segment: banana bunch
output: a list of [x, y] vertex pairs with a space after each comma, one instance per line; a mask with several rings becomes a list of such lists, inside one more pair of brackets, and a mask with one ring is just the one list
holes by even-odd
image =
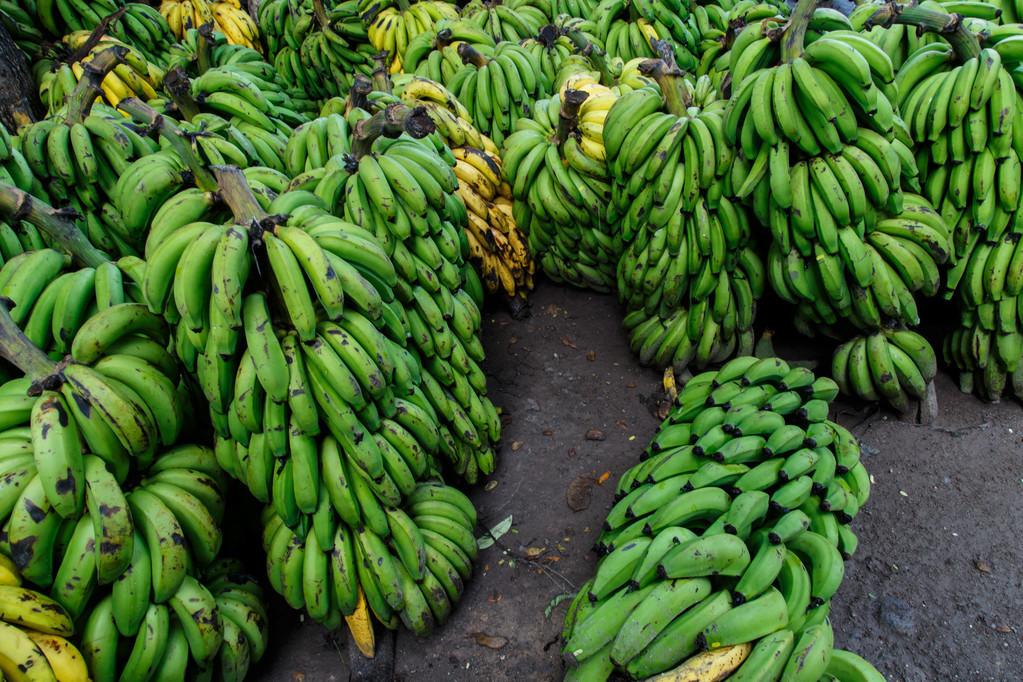
[[627, 61], [636, 58], [656, 58], [660, 57], [652, 41], [663, 41], [680, 67], [685, 70], [695, 69], [698, 63], [699, 37], [698, 28], [692, 18], [689, 5], [680, 0], [602, 0], [594, 10], [595, 24], [594, 33], [609, 56]]
[[676, 367], [680, 371], [693, 361], [699, 367], [751, 352], [753, 344], [752, 322], [764, 285], [764, 267], [749, 243], [751, 236], [746, 209], [732, 198], [732, 152], [723, 135], [724, 101], [718, 99], [707, 75], [689, 83], [663, 62], [649, 62], [640, 68], [654, 74], [655, 84], [624, 94], [611, 109], [603, 126], [603, 144], [607, 152], [613, 187], [608, 219], [620, 224], [622, 236], [628, 245], [617, 265], [617, 286], [620, 300], [626, 305], [625, 324], [633, 351], [637, 353], [642, 363]]
[[605, 158], [604, 122], [618, 96], [610, 89], [588, 79], [567, 80], [559, 95], [535, 102], [532, 118], [519, 119], [514, 133], [505, 140], [503, 155], [505, 178], [512, 187], [515, 221], [529, 234], [529, 247], [546, 274], [554, 280], [605, 292], [614, 289], [615, 267], [622, 250], [621, 234], [606, 216], [611, 194], [611, 178]]
[[[60, 502], [62, 512], [80, 507], [81, 480], [67, 492], [56, 477], [68, 477], [57, 465], [65, 459], [72, 471], [81, 472], [82, 447], [106, 460], [123, 477], [131, 466], [131, 456], [145, 464], [151, 460], [159, 444], [169, 445], [175, 441], [187, 416], [176, 365], [166, 362], [166, 331], [153, 319], [146, 320], [137, 304], [116, 302], [119, 273], [107, 264], [58, 276], [65, 263], [63, 255], [48, 249], [26, 252], [3, 266], [11, 280], [2, 289], [22, 308], [5, 315], [3, 323], [19, 345], [18, 351], [8, 349], [8, 360], [51, 390], [48, 414], [60, 413], [61, 426], [50, 430], [64, 435], [49, 458], [57, 468], [49, 469], [48, 494]], [[72, 355], [58, 366], [30, 339], [53, 343], [54, 355]], [[96, 282], [97, 272], [102, 269], [104, 282]], [[99, 303], [109, 306], [93, 313]]]
[[[139, 310], [117, 307], [127, 303], [131, 304], [138, 293], [136, 286], [115, 263], [105, 262], [93, 268], [71, 269], [66, 255], [50, 248], [32, 248], [10, 258], [0, 269], [1, 292], [11, 303], [10, 317], [22, 328], [29, 341], [56, 360], [74, 350], [75, 360], [92, 363], [103, 351], [83, 353], [84, 344], [96, 344], [98, 330], [114, 332], [116, 325], [112, 322], [121, 318], [153, 336], [157, 343], [166, 343], [166, 329], [159, 320], [138, 316]], [[84, 333], [76, 348], [76, 339], [87, 325], [92, 327]], [[116, 312], [107, 311], [117, 306]], [[95, 323], [92, 317], [100, 317]]]
[[436, 132], [451, 149], [455, 159], [454, 172], [459, 181], [456, 193], [466, 206], [468, 222], [466, 233], [470, 255], [482, 273], [483, 283], [489, 293], [503, 292], [516, 305], [523, 303], [532, 283], [535, 266], [514, 218], [510, 187], [502, 178], [502, 165], [496, 145], [473, 126], [467, 110], [442, 84], [417, 76], [401, 75], [395, 79], [396, 100], [411, 106], [423, 106], [437, 128]]
[[395, 297], [404, 304], [412, 343], [422, 358], [424, 390], [441, 420], [441, 450], [459, 475], [469, 481], [491, 474], [495, 465], [493, 444], [500, 438], [500, 419], [486, 394], [486, 379], [479, 367], [485, 354], [479, 339], [482, 288], [466, 258], [462, 238], [469, 219], [463, 202], [457, 196], [458, 176], [436, 147], [448, 150], [438, 137], [415, 140], [405, 137], [376, 139], [373, 151], [358, 159], [357, 167], [345, 184], [344, 218], [372, 232], [384, 244], [397, 274]]
[[[846, 321], [859, 330], [872, 331], [894, 322], [912, 326], [920, 323], [915, 293], [933, 297], [941, 288], [940, 266], [949, 258], [951, 242], [945, 222], [925, 198], [905, 192], [903, 209], [897, 214], [880, 213], [869, 227], [864, 222], [835, 229], [835, 221], [819, 219], [831, 215], [826, 206], [815, 204], [813, 225], [786, 231], [783, 225], [772, 231], [773, 240], [767, 255], [767, 273], [773, 289], [783, 299], [797, 306], [796, 325], [805, 333], [823, 332], [834, 336], [836, 325]], [[786, 233], [793, 237], [787, 251], [783, 237]], [[795, 238], [799, 229], [807, 229], [806, 237]], [[869, 137], [862, 130], [859, 145]], [[844, 152], [864, 147], [851, 145]], [[819, 156], [812, 161], [823, 164]], [[799, 246], [804, 239], [810, 245]]]
[[190, 122], [182, 122], [179, 129], [193, 141], [192, 148], [201, 163], [208, 165], [233, 165], [243, 169], [262, 168], [267, 172], [280, 173], [285, 170], [285, 155], [287, 136], [283, 131], [289, 129], [285, 126], [276, 131], [270, 132], [234, 117], [230, 121], [216, 114], [199, 114]]
[[369, 43], [344, 38], [328, 23], [321, 23], [319, 27], [307, 35], [298, 51], [289, 53], [282, 50], [275, 61], [275, 65], [284, 75], [286, 81], [297, 84], [314, 97], [326, 98], [345, 94], [351, 86], [355, 74], [371, 75], [373, 69], [372, 56], [376, 49]]
[[[944, 217], [951, 230], [956, 259], [965, 259], [982, 233], [990, 240], [997, 239], [1006, 231], [1019, 207], [1020, 163], [1023, 138], [1016, 142], [1016, 129], [1023, 125], [1023, 111], [1009, 68], [1003, 67], [998, 43], [992, 48], [984, 48], [978, 55], [954, 67], [948, 47], [940, 43], [925, 47], [910, 57], [899, 71], [900, 107], [917, 147], [916, 158], [920, 173], [921, 191]], [[956, 288], [962, 269], [955, 269], [949, 280], [949, 289]]]
[[228, 63], [221, 66], [212, 67], [190, 81], [190, 93], [202, 111], [214, 113], [230, 121], [247, 124], [266, 133], [290, 132], [290, 128], [308, 120], [296, 108], [284, 85], [271, 78], [263, 78], [235, 63]]
[[130, 595], [131, 603], [114, 591], [96, 602], [85, 622], [79, 639], [90, 677], [97, 682], [112, 682], [119, 679], [151, 679], [162, 677], [181, 680], [213, 675], [226, 681], [239, 682], [245, 678], [251, 664], [260, 659], [266, 647], [268, 618], [261, 587], [255, 579], [242, 573], [241, 563], [221, 558], [198, 578], [188, 574], [167, 603], [153, 601], [144, 595]]
[[560, 74], [564, 73], [566, 61], [572, 58], [578, 58], [579, 70], [591, 71], [593, 67], [590, 61], [577, 54], [576, 47], [570, 38], [563, 32], [548, 24], [540, 29], [536, 34], [520, 42], [521, 46], [530, 54], [531, 63], [537, 66], [536, 75], [541, 82], [545, 83], [548, 91], [561, 90], [555, 84]]
[[[695, 23], [696, 33], [699, 37], [699, 63], [695, 70], [696, 76], [709, 75], [715, 87], [721, 88], [733, 65], [733, 52], [744, 52], [746, 47], [766, 36], [772, 39], [758, 45], [754, 53], [747, 53], [747, 59], [753, 59], [754, 71], [777, 61], [777, 34], [785, 28], [787, 18], [785, 6], [756, 0], [741, 0], [733, 4], [694, 6], [691, 27]], [[829, 31], [843, 30], [847, 31], [858, 30], [842, 12], [829, 7], [815, 7], [806, 28], [807, 43], [812, 41]], [[742, 68], [749, 69], [750, 63], [745, 63]], [[853, 11], [859, 11], [860, 4]]]
[[[705, 75], [709, 76], [715, 88], [720, 88], [724, 77], [728, 71], [730, 60], [728, 53], [729, 27], [731, 21], [740, 19], [749, 22], [743, 15], [755, 13], [751, 7], [746, 10], [733, 8], [728, 10], [717, 4], [697, 5], [692, 8], [692, 19], [691, 23], [695, 22], [698, 29], [699, 42], [696, 53], [700, 59], [693, 72], [697, 77]], [[773, 16], [770, 6], [760, 5], [756, 11], [763, 13], [762, 19]]]
[[[609, 219], [621, 223], [623, 239], [628, 243], [647, 227], [659, 228], [682, 217], [679, 212], [694, 211], [700, 196], [712, 195], [712, 203], [723, 190], [717, 183], [727, 181], [733, 154], [723, 135], [723, 115], [725, 102], [717, 98], [708, 78], [700, 78], [695, 84], [683, 78], [665, 62], [650, 59], [640, 67], [653, 75], [656, 82], [623, 95], [609, 109], [600, 131], [610, 174], [613, 180], [613, 200], [608, 209]], [[733, 234], [734, 239], [740, 239], [742, 234]], [[719, 264], [724, 255], [717, 255]]]
[[111, 36], [138, 49], [149, 61], [160, 66], [165, 66], [166, 53], [175, 42], [175, 36], [166, 20], [156, 8], [141, 2], [124, 3], [125, 12], [118, 21], [112, 23], [108, 31]]
[[78, 31], [91, 31], [101, 23], [102, 19], [116, 11], [121, 3], [111, 0], [97, 0], [89, 2], [82, 0], [70, 0], [66, 2], [58, 2], [54, 0], [35, 0], [36, 21], [51, 35], [58, 38], [68, 33]]
[[[47, 199], [48, 195], [45, 187], [35, 174], [21, 150], [22, 144], [20, 136], [12, 138], [4, 126], [0, 126], [0, 183], [8, 184], [32, 195]], [[2, 241], [0, 241], [0, 251], [4, 251], [3, 256], [6, 261], [9, 257]]]
[[403, 7], [386, 7], [379, 9], [371, 19], [365, 17], [368, 23], [367, 34], [370, 43], [376, 50], [386, 52], [390, 61], [390, 73], [398, 73], [403, 70], [402, 55], [417, 36], [434, 31], [437, 23], [446, 20], [457, 20], [459, 16], [458, 7], [442, 0], [425, 0]]
[[[405, 73], [413, 73], [448, 85], [449, 80], [462, 69], [463, 63], [459, 50], [462, 43], [466, 43], [476, 50], [489, 55], [496, 46], [496, 41], [486, 32], [461, 19], [439, 21], [432, 30], [421, 32], [409, 42], [404, 52], [400, 55], [402, 68]], [[468, 107], [472, 102], [463, 102]]]
[[[304, 115], [316, 112], [317, 106], [302, 89], [290, 84], [279, 76], [273, 64], [254, 49], [228, 43], [223, 33], [213, 33], [212, 42], [201, 36], [197, 30], [189, 28], [184, 37], [168, 52], [168, 70], [180, 68], [194, 81], [210, 70], [231, 73], [244, 82], [236, 88], [238, 94], [259, 99], [258, 95], [249, 94], [250, 86], [255, 86], [274, 107], [273, 115], [286, 121], [291, 125], [296, 125], [304, 120]], [[189, 108], [178, 106], [174, 116], [192, 116], [194, 112], [181, 110]], [[150, 100], [149, 105], [159, 108], [159, 102]], [[258, 108], [264, 106], [257, 101], [254, 105]], [[200, 69], [200, 53], [204, 62]]]
[[860, 446], [849, 431], [828, 419], [829, 405], [839, 391], [834, 381], [777, 359], [742, 356], [729, 361], [717, 372], [704, 372], [688, 382], [639, 463], [623, 474], [596, 548], [602, 556], [592, 580], [586, 583], [566, 613], [563, 652], [571, 666], [565, 679], [608, 679], [615, 669], [639, 680], [689, 662], [691, 656], [723, 656], [731, 650], [729, 679], [820, 679], [832, 660], [833, 635], [828, 617], [830, 602], [844, 576], [844, 560], [855, 552], [858, 540], [849, 525], [870, 496], [870, 479], [860, 460]]
[[497, 145], [503, 144], [505, 138], [515, 130], [516, 121], [529, 115], [535, 102], [548, 96], [550, 92], [548, 84], [540, 76], [540, 65], [533, 61], [531, 54], [517, 44], [502, 42], [487, 56], [467, 44], [459, 45], [458, 52], [465, 65], [443, 84], [451, 91], [458, 94], [458, 98], [471, 113], [475, 127], [493, 139]]
[[482, 273], [482, 280], [489, 293], [503, 292], [509, 299], [517, 298], [523, 301], [532, 288], [535, 265], [526, 244], [526, 238], [519, 230], [515, 221], [510, 185], [503, 180], [501, 159], [495, 154], [469, 146], [453, 148], [456, 161], [454, 172], [459, 181], [456, 193], [466, 206], [468, 221], [466, 232], [470, 254]]
[[239, 0], [224, 0], [210, 3], [210, 10], [216, 29], [225, 35], [229, 43], [237, 45], [242, 45], [261, 52], [262, 48], [257, 24], [250, 16], [246, 8], [242, 8]]
[[427, 636], [449, 618], [470, 576], [477, 549], [475, 537], [476, 511], [470, 500], [454, 488], [436, 482], [420, 483], [410, 494], [404, 507], [360, 506], [351, 491], [341, 489], [331, 495], [349, 498], [346, 503], [360, 521], [353, 526], [350, 510], [343, 516], [336, 502], [333, 509], [329, 503], [294, 529], [271, 508], [264, 513], [263, 546], [267, 556], [267, 571], [271, 585], [293, 608], [306, 611], [311, 618], [335, 630], [343, 617], [348, 618], [366, 607], [382, 625], [393, 630], [400, 622], [418, 636]]
[[[267, 49], [268, 60], [273, 61], [283, 49], [288, 48], [298, 51], [309, 32], [317, 27], [316, 9], [313, 0], [267, 0], [260, 3], [257, 12], [257, 21], [261, 38]], [[341, 2], [331, 2], [324, 5], [327, 21], [335, 32], [350, 42], [360, 44], [368, 42], [368, 32], [362, 16], [370, 7], [363, 7], [359, 0], [345, 0]]]
[[936, 373], [936, 356], [928, 341], [916, 332], [906, 329], [885, 329], [874, 333], [856, 337], [840, 345], [835, 351], [832, 362], [832, 375], [844, 394], [855, 396], [868, 401], [884, 400], [902, 412], [909, 412], [911, 401], [923, 400]]
[[42, 50], [43, 43], [47, 40], [44, 29], [37, 20], [34, 0], [1, 0], [0, 5], [0, 24], [8, 33], [17, 46], [30, 60], [36, 58]]
[[95, 104], [90, 111], [46, 118], [22, 128], [19, 132], [17, 143], [28, 166], [36, 177], [47, 185], [47, 193], [52, 201], [61, 204], [71, 204], [85, 216], [89, 237], [96, 245], [113, 252], [128, 253], [131, 247], [119, 244], [127, 238], [114, 230], [121, 223], [109, 205], [121, 176], [135, 160], [158, 151], [157, 144], [144, 136], [118, 112], [102, 104]]
[[529, 116], [530, 108], [535, 101], [548, 95], [546, 84], [539, 76], [539, 65], [534, 62], [529, 52], [517, 44], [504, 42], [497, 45], [489, 56], [467, 44], [458, 45], [458, 52], [465, 65], [443, 83], [450, 91], [457, 94], [459, 99], [471, 113], [475, 127], [501, 145], [506, 137], [515, 129], [515, 122], [521, 118]]
[[[726, 127], [727, 140], [741, 149], [751, 163], [760, 156], [765, 167], [771, 150], [783, 143], [792, 151], [815, 157], [826, 153], [839, 154], [845, 145], [856, 141], [860, 126], [874, 130], [889, 139], [898, 123], [896, 105], [899, 93], [891, 60], [880, 48], [862, 35], [851, 31], [829, 31], [806, 45], [802, 54], [776, 66], [772, 37], [757, 37], [760, 24], [746, 27], [736, 39], [731, 51], [733, 92]], [[799, 22], [790, 22], [781, 40], [790, 39]]]
[[[29, 538], [39, 545], [23, 572], [25, 576], [40, 575], [39, 566], [52, 558], [56, 570], [52, 577], [51, 597], [77, 621], [86, 616], [93, 596], [108, 592], [112, 597], [117, 627], [126, 637], [138, 634], [150, 603], [168, 603], [177, 610], [179, 600], [190, 602], [194, 570], [211, 564], [219, 551], [222, 540], [220, 524], [224, 504], [222, 474], [210, 449], [199, 446], [182, 446], [161, 453], [141, 484], [126, 493], [102, 460], [92, 455], [86, 455], [86, 504], [88, 513], [62, 520], [48, 510]], [[24, 534], [25, 514], [16, 506], [7, 524], [19, 539]], [[17, 564], [23, 563], [25, 540], [11, 541], [11, 554]], [[30, 481], [18, 502], [26, 506], [36, 501], [31, 495], [36, 483]]]
[[259, 5], [257, 11], [257, 22], [259, 33], [266, 48], [268, 61], [273, 62], [282, 49], [287, 47], [295, 51], [299, 50], [302, 42], [310, 30], [314, 29], [313, 0], [263, 0]]
[[[143, 2], [119, 2], [115, 0], [100, 0], [95, 2], [43, 0], [28, 7], [18, 8], [19, 2], [8, 1], [1, 4], [16, 22], [17, 30], [35, 29], [26, 35], [41, 35], [44, 31], [57, 39], [73, 31], [88, 33], [95, 30], [105, 18], [122, 8], [125, 12], [107, 27], [106, 35], [130, 45], [141, 52], [149, 61], [162, 66], [164, 52], [173, 44], [175, 36], [165, 18], [154, 8]], [[29, 19], [27, 28], [25, 20], [29, 11], [36, 15]], [[39, 50], [25, 51], [31, 56], [35, 56]]]
[[411, 107], [422, 106], [434, 123], [437, 132], [451, 149], [466, 146], [480, 149], [495, 156], [499, 150], [492, 140], [474, 127], [469, 110], [459, 101], [455, 95], [440, 83], [427, 78], [405, 74], [399, 74], [393, 78], [394, 92], [400, 101]]
[[210, 4], [207, 0], [161, 0], [159, 11], [166, 20], [174, 35], [181, 38], [189, 28], [196, 29], [206, 24], [215, 22]]
[[[363, 418], [374, 432], [381, 419], [376, 406], [389, 417], [402, 405], [401, 417], [424, 438], [427, 453], [442, 445], [448, 457], [473, 473], [493, 471], [493, 452], [488, 443], [499, 434], [499, 420], [489, 401], [478, 392], [486, 389], [485, 377], [476, 363], [482, 360], [478, 311], [471, 297], [457, 291], [463, 275], [458, 228], [444, 220], [436, 242], [408, 223], [408, 247], [398, 240], [393, 245], [395, 263], [403, 265], [402, 303], [397, 302], [390, 288], [400, 282], [388, 254], [377, 245], [375, 233], [335, 218], [311, 234], [313, 219], [330, 220], [320, 199], [306, 190], [282, 194], [265, 208], [274, 216], [300, 212], [304, 219], [261, 232], [258, 243], [266, 247], [270, 274], [284, 297], [286, 315], [304, 354], [312, 353], [317, 375], [331, 380], [315, 402], [307, 400], [290, 407], [313, 436], [318, 430], [317, 401], [338, 437], [348, 444]], [[195, 366], [221, 436], [248, 443], [238, 422], [254, 434], [265, 431], [258, 417], [230, 423], [231, 405], [241, 393], [238, 375], [245, 372], [249, 383], [256, 377], [245, 357], [270, 353], [267, 360], [259, 360], [261, 387], [273, 398], [248, 397], [275, 407], [268, 413], [287, 422], [279, 380], [289, 376], [288, 368], [270, 360], [284, 360], [282, 344], [264, 321], [269, 317], [268, 300], [260, 294], [243, 295], [251, 267], [248, 228], [208, 222], [211, 209], [204, 193], [192, 193], [162, 210], [158, 228], [151, 230], [143, 291], [151, 309], [181, 320], [179, 327], [188, 342], [186, 366]], [[358, 214], [382, 236], [394, 229], [378, 211], [404, 212], [392, 195], [412, 190], [399, 168], [428, 163], [451, 190], [458, 180], [436, 153], [417, 143], [397, 142], [373, 168], [366, 159], [355, 174], [339, 169], [349, 184], [359, 182], [358, 192], [384, 201], [382, 166], [396, 179], [390, 202]], [[402, 350], [411, 323], [415, 342], [445, 383], [430, 385], [430, 395], [458, 435], [437, 442], [437, 419], [429, 402], [422, 409], [398, 401], [386, 386], [396, 371], [401, 386], [414, 391], [420, 361]], [[382, 475], [379, 449], [365, 440], [360, 447], [350, 446], [377, 479]], [[247, 472], [249, 487], [256, 492], [273, 470], [262, 465]], [[363, 327], [353, 335], [338, 329], [327, 320]], [[375, 334], [376, 325], [385, 326], [399, 345]], [[412, 203], [416, 223], [427, 220]], [[280, 442], [275, 434], [270, 444], [277, 452]], [[247, 331], [242, 346], [238, 323]], [[437, 243], [455, 260], [445, 260]], [[441, 310], [454, 314], [449, 325]], [[349, 198], [344, 209], [351, 211], [355, 202]], [[426, 213], [440, 219], [434, 206]], [[248, 445], [249, 461], [255, 447]]]
[[39, 592], [21, 585], [21, 578], [13, 564], [6, 556], [0, 554], [0, 671], [10, 680], [24, 679], [27, 670], [32, 674], [31, 679], [50, 680], [57, 682], [84, 682], [89, 679], [89, 673], [82, 654], [69, 638], [73, 634], [74, 624], [70, 615], [54, 600]]
[[922, 46], [903, 63], [898, 76], [903, 114], [917, 142], [916, 160], [920, 171], [921, 192], [934, 204], [949, 226], [952, 267], [946, 279], [947, 297], [960, 300], [961, 322], [945, 339], [944, 356], [961, 371], [960, 386], [965, 391], [976, 391], [986, 399], [997, 400], [1016, 372], [1016, 275], [1012, 257], [1017, 239], [1015, 224], [1020, 205], [1019, 182], [1023, 136], [1023, 108], [1013, 75], [1023, 56], [1015, 46], [1022, 42], [1011, 27], [997, 28], [987, 47], [980, 47], [976, 56], [958, 55], [941, 42]]
[[[642, 364], [663, 368], [671, 366], [680, 372], [691, 364], [698, 368], [721, 362], [734, 355], [750, 353], [755, 342], [752, 327], [758, 301], [762, 296], [765, 283], [764, 269], [759, 257], [748, 242], [750, 233], [744, 209], [722, 197], [718, 209], [710, 210], [703, 199], [698, 200], [692, 216], [677, 215], [664, 226], [643, 231], [624, 253], [618, 265], [619, 298], [627, 305], [623, 324], [629, 336], [630, 347]], [[710, 250], [701, 249], [701, 230], [714, 238], [703, 240]]]
[[[1018, 309], [1019, 297], [1004, 298], [997, 303], [984, 303], [984, 308], [964, 309], [956, 328], [946, 335], [943, 344], [943, 358], [949, 365], [959, 370], [959, 381], [961, 390], [966, 393], [976, 393], [983, 399], [990, 402], [998, 402], [1007, 388], [1017, 399], [1023, 397], [1023, 372], [1020, 368], [1020, 329]], [[991, 313], [989, 307], [994, 307], [995, 319], [988, 317]]]
[[463, 7], [461, 14], [464, 20], [490, 35], [497, 42], [506, 41], [516, 43], [536, 35], [542, 26], [546, 25], [553, 18], [548, 3], [544, 0], [510, 0], [506, 2], [501, 0], [472, 0]]
[[366, 28], [363, 24], [358, 2], [351, 0], [317, 10], [312, 0], [268, 0], [260, 4], [257, 15], [259, 30], [267, 50], [267, 61], [271, 62], [280, 79], [290, 87], [292, 97], [303, 96], [298, 99], [323, 99], [346, 94], [356, 73], [369, 75], [373, 69], [372, 56], [375, 50], [369, 43]]
[[957, 292], [961, 304], [959, 324], [944, 339], [943, 354], [946, 362], [960, 371], [960, 387], [965, 392], [977, 392], [985, 400], [996, 402], [1008, 386], [1017, 397], [1023, 393], [1023, 371], [1019, 369], [1021, 324], [1019, 314], [1022, 288], [1020, 270], [1023, 254], [1016, 255], [1019, 235], [1009, 230], [1000, 239], [980, 241], [961, 263], [965, 263]]
[[[6, 414], [13, 426], [4, 432], [10, 443], [2, 464], [11, 485], [5, 489], [2, 502], [4, 549], [27, 580], [46, 589], [76, 619], [82, 614], [97, 586], [123, 582], [135, 556], [146, 549], [145, 566], [157, 565], [152, 577], [156, 599], [165, 600], [174, 592], [190, 564], [208, 564], [219, 550], [221, 538], [219, 524], [221, 512], [209, 512], [202, 504], [222, 495], [210, 476], [195, 471], [204, 461], [207, 470], [221, 476], [212, 451], [198, 446], [182, 446], [162, 453], [148, 469], [153, 481], [126, 493], [122, 487], [131, 467], [124, 450], [95, 438], [99, 431], [72, 401], [80, 398], [80, 392], [44, 390], [38, 398], [25, 395], [31, 383], [25, 378], [9, 381], [0, 389], [12, 407]], [[111, 355], [103, 366], [105, 381], [123, 391], [140, 389], [139, 382], [129, 388], [115, 379], [142, 365], [126, 355]], [[99, 454], [86, 454], [85, 447], [103, 446]], [[155, 397], [150, 402], [167, 408], [166, 401]], [[154, 474], [167, 471], [165, 484]]]
[[[33, 66], [33, 73], [39, 87], [39, 96], [49, 116], [59, 112], [85, 73], [84, 66], [92, 61], [101, 52], [112, 46], [128, 48], [123, 62], [106, 75], [100, 86], [103, 98], [108, 104], [115, 107], [123, 98], [136, 97], [144, 101], [157, 97], [157, 91], [162, 85], [164, 71], [156, 64], [147, 60], [144, 54], [136, 48], [113, 38], [102, 38], [82, 60], [70, 64], [46, 58], [37, 61]], [[61, 47], [72, 52], [82, 45], [89, 36], [89, 32], [75, 32], [63, 37]]]

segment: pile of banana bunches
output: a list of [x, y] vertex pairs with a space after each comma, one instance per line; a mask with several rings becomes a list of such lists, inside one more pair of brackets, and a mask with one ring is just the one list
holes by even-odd
[[737, 357], [688, 381], [639, 462], [620, 476], [615, 501], [595, 546], [601, 557], [593, 577], [582, 586], [566, 612], [562, 649], [569, 666], [565, 680], [605, 680], [616, 671], [633, 679], [698, 680], [884, 680], [871, 664], [852, 652], [835, 649], [829, 614], [831, 600], [843, 581], [845, 561], [855, 553], [858, 539], [849, 525], [870, 496], [870, 478], [860, 460], [860, 445], [847, 429], [828, 419], [830, 403], [839, 394], [835, 381], [775, 358]]

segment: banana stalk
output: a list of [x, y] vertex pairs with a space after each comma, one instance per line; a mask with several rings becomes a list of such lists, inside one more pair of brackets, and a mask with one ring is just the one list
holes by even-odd
[[169, 71], [164, 80], [165, 89], [170, 98], [174, 103], [185, 121], [192, 121], [201, 111], [199, 105], [192, 96], [190, 92], [190, 80], [184, 72], [178, 66]]
[[782, 36], [782, 60], [787, 63], [802, 55], [806, 31], [817, 6], [816, 0], [800, 0], [793, 10]]
[[588, 97], [588, 93], [580, 90], [569, 89], [565, 91], [560, 108], [557, 135], [559, 141], [567, 140], [576, 127], [578, 120], [578, 113], [581, 106]]
[[253, 194], [241, 170], [232, 166], [215, 166], [213, 171], [218, 189], [224, 200], [233, 213], [236, 223], [240, 225], [248, 225], [267, 217], [265, 213]]
[[355, 127], [352, 152], [359, 159], [370, 151], [373, 141], [379, 137], [399, 137], [404, 131], [417, 140], [425, 137], [434, 131], [435, 125], [423, 107], [410, 108], [403, 104], [396, 103], [366, 119], [359, 121]]
[[864, 31], [876, 26], [887, 27], [898, 24], [916, 27], [921, 31], [939, 34], [949, 42], [959, 59], [964, 61], [980, 55], [980, 46], [978, 40], [963, 24], [962, 15], [945, 13], [926, 8], [894, 3], [888, 3], [879, 8], [866, 22]]
[[97, 53], [93, 59], [83, 65], [83, 75], [69, 97], [65, 119], [69, 125], [82, 122], [88, 114], [97, 97], [102, 95], [101, 84], [107, 74], [119, 64], [123, 63], [128, 51], [128, 47], [116, 45]]
[[109, 261], [108, 257], [93, 246], [82, 232], [69, 220], [66, 212], [52, 207], [33, 196], [11, 185], [0, 183], [0, 215], [12, 221], [24, 220], [44, 232], [65, 251], [71, 254], [75, 261], [84, 266], [95, 267]]
[[217, 180], [203, 164], [185, 139], [186, 134], [168, 118], [159, 114], [153, 109], [137, 98], [129, 98], [119, 103], [118, 108], [128, 114], [138, 122], [145, 123], [150, 131], [155, 132], [166, 140], [174, 150], [177, 155], [186, 163], [194, 175], [196, 184], [201, 190], [213, 192], [217, 190]]
[[57, 364], [48, 358], [45, 353], [31, 342], [12, 319], [8, 310], [8, 301], [0, 298], [0, 355], [35, 382], [39, 382], [38, 386], [34, 383], [33, 389], [55, 389], [49, 383], [61, 381], [56, 374]]
[[669, 61], [664, 59], [650, 60], [645, 61], [640, 67], [641, 73], [654, 79], [660, 87], [665, 98], [667, 111], [676, 116], [684, 116], [692, 102], [692, 98], [686, 89], [682, 73], [672, 59]]

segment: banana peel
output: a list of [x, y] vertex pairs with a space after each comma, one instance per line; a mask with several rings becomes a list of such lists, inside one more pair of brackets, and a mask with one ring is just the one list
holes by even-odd
[[690, 658], [674, 669], [650, 678], [645, 682], [719, 682], [727, 678], [746, 660], [752, 649], [751, 642], [700, 653]]
[[358, 593], [356, 608], [354, 613], [344, 617], [354, 642], [361, 653], [367, 658], [375, 658], [375, 636], [371, 616], [363, 592], [360, 586]]

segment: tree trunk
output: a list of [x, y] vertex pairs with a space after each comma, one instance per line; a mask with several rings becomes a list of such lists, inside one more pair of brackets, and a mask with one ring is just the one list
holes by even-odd
[[0, 24], [0, 122], [13, 133], [22, 125], [34, 121], [41, 112], [35, 85], [30, 73], [24, 53], [18, 48], [5, 28]]

